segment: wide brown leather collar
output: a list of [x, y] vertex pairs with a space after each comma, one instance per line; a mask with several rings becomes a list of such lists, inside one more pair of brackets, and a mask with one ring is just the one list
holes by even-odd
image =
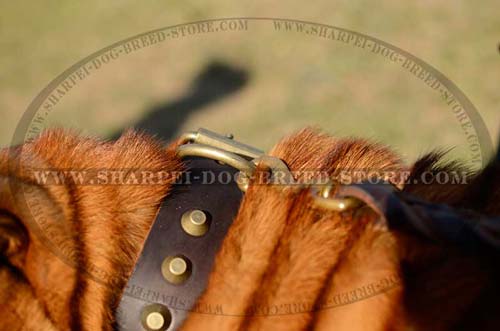
[[[206, 158], [187, 158], [185, 161], [188, 168], [179, 184], [175, 185], [171, 193], [162, 204], [156, 219], [147, 238], [141, 254], [124, 292], [117, 313], [117, 327], [119, 331], [155, 330], [177, 330], [189, 311], [200, 309], [195, 307], [196, 300], [204, 289], [217, 251], [238, 209], [243, 194], [233, 180], [228, 182], [219, 180], [219, 176], [235, 176], [236, 169]], [[208, 311], [206, 313], [217, 313]]]

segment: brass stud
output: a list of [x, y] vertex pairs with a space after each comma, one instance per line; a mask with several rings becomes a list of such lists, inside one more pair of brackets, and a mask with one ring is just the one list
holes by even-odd
[[205, 235], [204, 234], [208, 231], [209, 227], [209, 221], [206, 213], [200, 210], [192, 210], [185, 212], [182, 216], [181, 221], [181, 225], [184, 231], [189, 234], [196, 237]]
[[144, 328], [149, 331], [162, 331], [166, 330], [170, 326], [172, 319], [171, 314], [167, 307], [159, 304], [152, 304], [143, 308], [141, 315], [141, 321]]
[[163, 277], [169, 282], [173, 284], [178, 284], [182, 283], [188, 279], [191, 273], [191, 263], [186, 257], [178, 255], [179, 256], [170, 256], [164, 259], [162, 263], [161, 269]]
[[149, 314], [148, 314], [146, 318], [146, 323], [149, 328], [155, 330], [159, 330], [164, 326], [165, 322], [163, 315], [158, 312], [153, 312]]

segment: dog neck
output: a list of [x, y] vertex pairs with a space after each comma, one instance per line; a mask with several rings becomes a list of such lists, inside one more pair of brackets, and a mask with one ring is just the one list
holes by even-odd
[[[47, 323], [74, 330], [111, 330], [113, 312], [135, 264], [162, 200], [169, 192], [176, 178], [172, 177], [152, 185], [147, 183], [143, 185], [116, 183], [109, 176], [97, 185], [90, 181], [99, 179], [99, 174], [110, 173], [115, 170], [127, 174], [134, 168], [154, 172], [178, 172], [182, 170], [182, 164], [173, 151], [175, 144], [166, 149], [148, 136], [132, 132], [128, 132], [115, 142], [101, 142], [91, 138], [83, 138], [73, 133], [61, 130], [53, 130], [43, 134], [33, 142], [0, 153], [0, 178], [2, 182], [0, 196], [0, 210], [8, 210], [23, 223], [29, 238], [25, 245], [10, 254], [9, 262], [20, 271], [33, 291], [34, 301], [26, 315], [46, 316]], [[48, 182], [41, 182], [38, 170], [71, 171], [89, 176], [90, 180], [83, 185], [75, 182], [66, 171], [64, 183], [53, 183], [49, 173]], [[17, 310], [26, 307], [14, 299], [10, 302]]]

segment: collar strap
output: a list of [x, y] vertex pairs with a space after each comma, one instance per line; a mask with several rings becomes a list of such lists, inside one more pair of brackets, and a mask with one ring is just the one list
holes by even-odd
[[[242, 196], [256, 167], [256, 162], [252, 161], [262, 156], [263, 152], [250, 146], [234, 141], [231, 136], [223, 136], [204, 129], [185, 134], [181, 137], [177, 155], [187, 161], [188, 171], [182, 174], [181, 185], [175, 185], [170, 195], [163, 202], [147, 238], [140, 256], [129, 279], [117, 310], [116, 323], [120, 331], [144, 330], [153, 331], [173, 331], [178, 329], [189, 312], [195, 308], [196, 300], [204, 289], [217, 251], [233, 219], [236, 215]], [[207, 176], [214, 178], [222, 176], [231, 180], [219, 181], [206, 185]]]
[[117, 323], [119, 331], [129, 331], [146, 330], [150, 331], [177, 330], [189, 312], [193, 310], [197, 299], [204, 289], [217, 251], [238, 209], [242, 196], [242, 192], [233, 180], [226, 184], [214, 183], [209, 185], [205, 183], [207, 176], [234, 176], [237, 170], [230, 166], [206, 158], [188, 157], [186, 161], [189, 170], [183, 174], [182, 184], [176, 184], [168, 198], [163, 201], [156, 219], [147, 238], [142, 252], [127, 284], [117, 312]]

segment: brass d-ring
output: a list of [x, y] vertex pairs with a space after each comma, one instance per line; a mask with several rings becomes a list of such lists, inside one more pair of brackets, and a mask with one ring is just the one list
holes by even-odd
[[332, 197], [331, 193], [333, 189], [333, 183], [329, 183], [319, 188], [320, 189], [312, 187], [311, 191], [315, 203], [318, 207], [329, 209], [333, 211], [341, 212], [355, 208], [361, 204], [360, 200], [352, 197]]

